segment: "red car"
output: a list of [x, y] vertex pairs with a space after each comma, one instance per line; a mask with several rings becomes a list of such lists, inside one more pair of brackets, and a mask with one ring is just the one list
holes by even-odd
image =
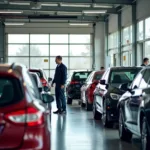
[[29, 72], [32, 72], [37, 73], [40, 79], [45, 91], [50, 91], [51, 88], [49, 82], [52, 81], [52, 78], [48, 78], [47, 80], [47, 77], [44, 71], [45, 70], [39, 69], [29, 69]]
[[104, 72], [105, 71], [93, 71], [89, 76], [86, 81], [85, 83], [81, 88], [81, 103], [83, 108], [85, 105], [87, 110], [92, 110], [93, 104], [93, 99], [94, 101], [93, 94], [93, 93], [96, 87], [99, 82], [99, 81], [101, 78]]
[[4, 149], [32, 150], [50, 150], [50, 132], [49, 125], [50, 121], [48, 120], [49, 116], [49, 112], [46, 109], [43, 102], [51, 102], [53, 97], [49, 95], [43, 95], [43, 101], [40, 99], [40, 95], [38, 90], [32, 79], [29, 74], [28, 70], [23, 66], [14, 64], [10, 66], [11, 65], [2, 65], [1, 63], [0, 68], [0, 124], [0, 149]]

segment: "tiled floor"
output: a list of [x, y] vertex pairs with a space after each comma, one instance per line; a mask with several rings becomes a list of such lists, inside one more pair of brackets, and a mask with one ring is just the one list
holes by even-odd
[[[132, 143], [121, 142], [118, 137], [118, 133], [117, 129], [104, 129], [103, 126], [100, 121], [94, 121], [92, 116], [92, 112], [87, 112], [76, 104], [72, 105], [74, 106], [68, 106], [67, 111], [67, 115], [53, 115], [52, 113], [52, 123], [51, 121], [52, 128], [51, 139], [52, 139], [51, 143], [52, 147], [51, 150], [132, 150], [140, 150], [140, 140], [134, 138], [132, 142]], [[53, 110], [55, 110], [55, 105], [53, 102]]]

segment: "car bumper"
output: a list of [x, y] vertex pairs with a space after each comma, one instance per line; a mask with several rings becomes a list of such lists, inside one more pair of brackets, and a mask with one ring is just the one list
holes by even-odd
[[26, 129], [25, 134], [23, 139], [23, 143], [20, 149], [18, 150], [32, 150], [30, 149], [35, 150], [50, 150], [50, 131], [45, 129], [45, 126], [44, 125], [40, 127], [30, 127]]

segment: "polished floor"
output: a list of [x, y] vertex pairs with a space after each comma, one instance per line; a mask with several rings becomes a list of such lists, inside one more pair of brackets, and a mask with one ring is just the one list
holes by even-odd
[[[117, 129], [104, 129], [103, 126], [100, 121], [94, 121], [91, 112], [87, 112], [76, 104], [73, 104], [73, 106], [68, 106], [67, 111], [67, 115], [56, 115], [52, 114], [51, 127], [52, 125], [51, 132], [51, 146], [52, 144], [51, 150], [132, 150], [140, 150], [140, 140], [137, 138], [133, 138], [132, 142], [130, 143], [119, 141]], [[55, 110], [55, 103], [53, 103], [53, 110]]]

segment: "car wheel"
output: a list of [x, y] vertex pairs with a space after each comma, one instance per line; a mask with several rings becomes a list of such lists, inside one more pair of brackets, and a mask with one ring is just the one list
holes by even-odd
[[104, 101], [104, 106], [103, 107], [104, 111], [103, 109], [102, 121], [103, 125], [108, 128], [112, 128], [113, 127], [113, 123], [108, 120], [108, 118], [106, 106], [106, 101]]
[[71, 98], [67, 98], [67, 104], [71, 104], [70, 105], [72, 104], [72, 99]]
[[148, 130], [146, 122], [146, 118], [144, 116], [142, 123], [141, 137], [141, 142], [142, 150], [150, 150], [150, 137], [148, 131]]
[[97, 104], [93, 103], [93, 116], [95, 120], [100, 120], [102, 116], [96, 109], [96, 105]]
[[120, 139], [126, 141], [130, 141], [132, 137], [132, 133], [126, 129], [123, 121], [123, 118], [121, 109], [120, 108], [119, 117], [119, 135]]

